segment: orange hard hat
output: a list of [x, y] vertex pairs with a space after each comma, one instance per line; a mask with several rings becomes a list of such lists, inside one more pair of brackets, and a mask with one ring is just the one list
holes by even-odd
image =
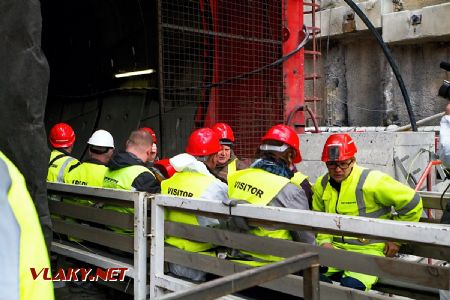
[[269, 129], [263, 137], [261, 141], [263, 143], [268, 140], [279, 141], [284, 143], [291, 147], [295, 150], [296, 154], [293, 161], [295, 163], [299, 163], [302, 159], [299, 147], [300, 146], [300, 142], [297, 134], [292, 128], [282, 124], [278, 124]]
[[153, 142], [154, 143], [156, 144], [157, 142], [156, 134], [155, 133], [151, 128], [147, 127], [143, 127], [139, 129], [142, 130], [146, 131], [152, 136]]
[[71, 126], [65, 123], [58, 123], [51, 128], [49, 137], [49, 141], [51, 145], [55, 148], [64, 148], [72, 146], [74, 144], [76, 136]]
[[154, 167], [159, 170], [164, 177], [166, 179], [167, 179], [173, 176], [176, 172], [176, 171], [172, 165], [170, 163], [169, 159], [165, 158], [165, 159], [158, 160], [158, 161], [154, 163]]
[[225, 123], [217, 123], [212, 126], [213, 130], [218, 134], [221, 144], [228, 145], [229, 145], [235, 142], [234, 134], [233, 131], [229, 125]]
[[221, 149], [221, 145], [219, 141], [219, 137], [216, 132], [209, 128], [202, 128], [196, 130], [190, 135], [188, 139], [188, 143], [186, 148], [186, 152], [194, 156], [207, 156], [219, 152]]
[[335, 161], [343, 161], [352, 158], [357, 153], [357, 149], [355, 144], [352, 138], [346, 133], [336, 133], [338, 134], [333, 134], [328, 137], [325, 143], [322, 154], [322, 162]]

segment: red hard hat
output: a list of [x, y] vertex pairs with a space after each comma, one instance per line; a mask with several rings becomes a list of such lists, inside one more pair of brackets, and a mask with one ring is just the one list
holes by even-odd
[[169, 159], [161, 159], [154, 163], [154, 167], [160, 171], [166, 179], [167, 179], [173, 176], [176, 172], [176, 171], [172, 165], [170, 163]]
[[235, 140], [233, 131], [229, 125], [225, 123], [217, 123], [213, 125], [212, 128], [219, 136], [220, 141], [223, 143], [223, 142], [227, 143], [227, 141], [225, 140], [231, 141], [229, 142], [234, 143]]
[[302, 159], [299, 147], [300, 146], [300, 142], [297, 134], [292, 128], [282, 124], [278, 124], [269, 129], [263, 137], [261, 141], [262, 143], [267, 140], [279, 141], [284, 143], [292, 147], [296, 151], [296, 155], [293, 161], [295, 163], [299, 163]]
[[156, 144], [157, 142], [156, 134], [155, 133], [151, 128], [147, 127], [143, 127], [139, 129], [142, 130], [146, 131], [152, 136], [153, 142], [154, 143]]
[[65, 123], [58, 123], [51, 128], [50, 133], [49, 140], [51, 145], [55, 148], [64, 148], [69, 147], [73, 145], [75, 141], [75, 134], [71, 126]]
[[222, 149], [219, 141], [219, 137], [216, 132], [209, 128], [202, 128], [196, 130], [189, 136], [188, 143], [186, 148], [186, 152], [194, 156], [207, 156], [218, 152]]
[[355, 143], [349, 135], [345, 133], [336, 133], [338, 134], [333, 134], [328, 137], [324, 146], [322, 154], [322, 162], [333, 161], [343, 161], [352, 158], [357, 153], [357, 149]]

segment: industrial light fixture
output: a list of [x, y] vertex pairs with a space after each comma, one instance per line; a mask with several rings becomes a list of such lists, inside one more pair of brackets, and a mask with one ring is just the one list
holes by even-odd
[[143, 75], [148, 74], [154, 73], [156, 71], [153, 69], [147, 69], [145, 70], [137, 71], [122, 73], [115, 74], [115, 78], [119, 78], [135, 76]]

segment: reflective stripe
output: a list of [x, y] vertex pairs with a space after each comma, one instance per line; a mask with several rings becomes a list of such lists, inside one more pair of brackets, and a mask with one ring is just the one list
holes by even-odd
[[8, 194], [12, 183], [7, 166], [4, 161], [0, 158], [0, 229], [0, 242], [1, 240], [0, 255], [2, 264], [0, 270], [0, 291], [2, 291], [1, 299], [19, 299], [20, 292], [19, 283], [20, 274], [19, 273], [20, 236], [20, 227], [9, 203], [8, 198]]
[[62, 165], [58, 173], [57, 182], [60, 183], [64, 183], [64, 173], [67, 166], [74, 158], [72, 157], [68, 157], [68, 158]]
[[401, 209], [397, 211], [399, 215], [404, 215], [406, 214], [413, 209], [419, 204], [420, 200], [421, 199], [419, 194], [417, 193], [415, 193], [414, 196], [410, 202]]
[[358, 215], [360, 216], [367, 217], [368, 215], [366, 212], [366, 207], [363, 194], [363, 187], [368, 175], [371, 170], [369, 169], [364, 169], [362, 172], [360, 177], [356, 188], [355, 195], [358, 207]]
[[322, 178], [321, 183], [323, 190], [324, 191], [327, 185], [328, 181], [328, 173], [326, 173]]
[[382, 208], [376, 211], [370, 213], [366, 213], [366, 217], [373, 218], [379, 218], [379, 217], [387, 214], [391, 212], [391, 208], [389, 207], [382, 207]]
[[364, 239], [350, 238], [339, 236], [333, 236], [333, 242], [346, 243], [346, 244], [359, 245], [363, 246], [365, 245], [379, 243], [385, 243], [385, 241], [372, 239]]

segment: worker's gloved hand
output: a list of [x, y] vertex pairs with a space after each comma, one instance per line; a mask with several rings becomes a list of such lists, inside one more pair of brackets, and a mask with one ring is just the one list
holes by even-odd
[[398, 243], [392, 242], [386, 242], [385, 245], [384, 254], [388, 257], [394, 257], [398, 252], [400, 248], [400, 246]]
[[222, 200], [222, 203], [227, 206], [232, 207], [234, 207], [239, 204], [248, 204], [248, 202], [243, 200], [233, 199], [229, 199], [227, 198], [226, 200]]
[[233, 230], [242, 231], [246, 232], [250, 230], [251, 229], [247, 222], [245, 218], [231, 215], [231, 207], [235, 207], [239, 204], [248, 204], [248, 202], [246, 201], [234, 199], [227, 199], [222, 201], [223, 204], [229, 207], [230, 207], [230, 218], [228, 222], [228, 227]]

